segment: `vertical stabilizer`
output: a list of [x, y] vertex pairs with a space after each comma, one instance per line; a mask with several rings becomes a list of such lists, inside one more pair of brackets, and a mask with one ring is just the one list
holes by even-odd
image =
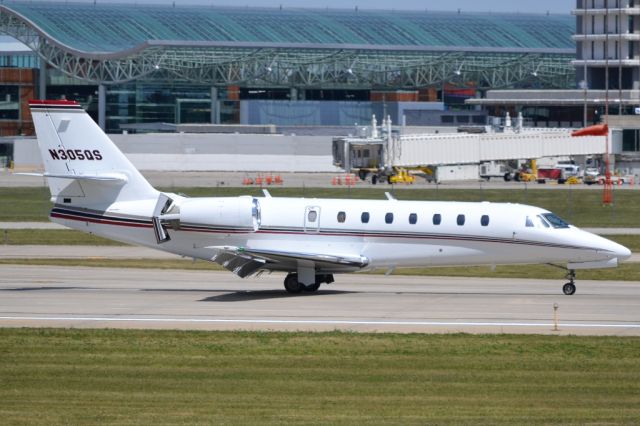
[[53, 202], [87, 207], [110, 204], [117, 201], [130, 201], [157, 198], [158, 193], [145, 179], [78, 103], [71, 101], [31, 101], [30, 106], [39, 146], [48, 179]]

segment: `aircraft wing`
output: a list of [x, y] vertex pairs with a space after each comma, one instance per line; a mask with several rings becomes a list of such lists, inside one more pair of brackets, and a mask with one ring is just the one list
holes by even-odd
[[262, 269], [283, 270], [296, 270], [299, 262], [312, 262], [318, 270], [339, 270], [352, 271], [360, 269], [368, 265], [370, 261], [365, 257], [358, 255], [341, 255], [317, 253], [281, 251], [238, 247], [221, 246], [223, 247], [209, 247], [217, 252], [211, 259], [242, 278], [252, 275]]

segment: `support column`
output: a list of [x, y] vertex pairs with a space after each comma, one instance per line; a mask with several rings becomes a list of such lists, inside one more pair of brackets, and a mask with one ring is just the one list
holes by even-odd
[[220, 124], [220, 111], [218, 97], [218, 91], [217, 87], [211, 86], [211, 103], [210, 122], [213, 124]]
[[98, 89], [98, 122], [99, 126], [102, 130], [106, 130], [106, 89], [104, 84], [99, 84]]
[[294, 101], [298, 100], [298, 91], [295, 87], [291, 87], [290, 90], [290, 101]]
[[47, 97], [46, 92], [46, 82], [47, 78], [46, 63], [41, 57], [39, 60], [40, 61], [39, 78], [39, 83], [38, 98], [45, 101]]

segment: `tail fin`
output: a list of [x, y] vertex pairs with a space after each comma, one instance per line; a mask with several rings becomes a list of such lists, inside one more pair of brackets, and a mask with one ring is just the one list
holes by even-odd
[[53, 202], [71, 204], [85, 207], [109, 204], [118, 201], [128, 201], [157, 198], [158, 193], [145, 179], [78, 103], [71, 101], [31, 101], [30, 106], [38, 142], [45, 168], [45, 175], [48, 179]]

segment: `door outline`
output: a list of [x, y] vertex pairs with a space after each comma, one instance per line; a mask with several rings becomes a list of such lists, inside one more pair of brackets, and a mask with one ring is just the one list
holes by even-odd
[[[320, 226], [320, 206], [308, 206], [305, 208], [304, 219], [304, 232], [310, 233], [311, 232], [319, 232]], [[313, 216], [313, 211], [315, 214], [315, 221], [310, 221], [310, 215]]]

